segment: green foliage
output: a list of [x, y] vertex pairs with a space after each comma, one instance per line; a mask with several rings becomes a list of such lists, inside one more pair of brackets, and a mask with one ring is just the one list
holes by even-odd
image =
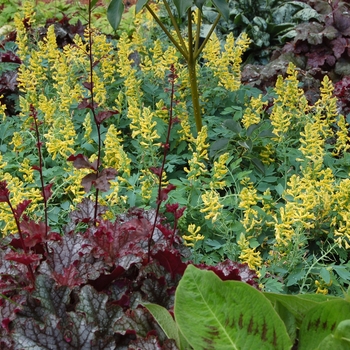
[[175, 310], [175, 318], [180, 330], [186, 339], [194, 349], [233, 349], [288, 349], [291, 345], [284, 325], [265, 297], [258, 291], [246, 284], [234, 281], [222, 281], [211, 271], [201, 271], [190, 265], [187, 269], [176, 291]]
[[[275, 0], [271, 1], [259, 0], [254, 1], [248, 0], [229, 0], [229, 6], [230, 10], [228, 19], [221, 20], [218, 25], [218, 35], [224, 38], [232, 31], [236, 37], [243, 32], [247, 33], [252, 42], [249, 51], [249, 56], [246, 61], [252, 63], [257, 61], [261, 63], [266, 63], [270, 56], [274, 47], [292, 38], [296, 35], [294, 29], [296, 25], [302, 22], [307, 22], [311, 20], [317, 20], [321, 17], [313, 8], [304, 2], [300, 1], [287, 1]], [[211, 24], [215, 15], [212, 8], [204, 6], [203, 10], [204, 18]]]
[[[235, 281], [222, 281], [211, 271], [200, 270], [189, 264], [176, 292], [174, 314], [175, 320], [172, 319], [168, 311], [159, 305], [145, 304], [169, 338], [173, 337], [180, 349], [188, 349], [190, 345], [194, 349], [280, 349], [290, 349], [292, 345], [298, 342], [297, 349], [346, 349], [349, 345], [349, 319], [350, 305], [349, 300], [321, 295], [285, 295], [260, 292], [247, 284]], [[181, 339], [182, 334], [189, 344], [184, 343]]]

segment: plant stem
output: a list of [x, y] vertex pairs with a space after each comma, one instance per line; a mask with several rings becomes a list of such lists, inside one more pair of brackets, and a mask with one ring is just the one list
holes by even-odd
[[[188, 39], [189, 55], [187, 63], [188, 63], [188, 71], [190, 83], [191, 95], [192, 99], [194, 116], [196, 125], [197, 132], [200, 132], [202, 128], [202, 120], [200, 107], [197, 81], [196, 68], [196, 60], [194, 56], [193, 38], [192, 33], [192, 27], [191, 8], [188, 11]], [[199, 28], [196, 29], [199, 30]]]
[[215, 29], [215, 28], [219, 21], [221, 17], [221, 16], [219, 13], [218, 15], [206, 36], [204, 40], [199, 49], [195, 52], [194, 57], [195, 61], [196, 59], [197, 61], [198, 57], [204, 48], [210, 38], [211, 35]]
[[161, 167], [159, 171], [158, 179], [159, 178], [158, 186], [157, 203], [155, 216], [153, 225], [150, 237], [148, 241], [148, 262], [150, 261], [151, 245], [153, 237], [156, 227], [159, 214], [160, 208], [162, 201], [162, 197], [161, 193], [162, 189], [162, 176], [165, 166], [167, 154], [170, 146], [169, 144], [170, 140], [170, 136], [171, 130], [173, 123], [173, 109], [175, 89], [175, 79], [176, 77], [174, 65], [170, 67], [171, 72], [169, 76], [169, 80], [171, 83], [170, 110], [169, 108], [169, 120], [166, 139], [163, 148], [163, 158]]
[[[26, 254], [30, 253], [29, 252], [28, 247], [25, 245], [23, 233], [20, 225], [19, 218], [12, 205], [9, 196], [7, 199], [7, 203], [9, 206], [16, 223], [17, 228], [22, 246], [25, 253]], [[35, 276], [31, 265], [30, 262], [27, 266], [26, 264], [27, 267], [32, 280], [33, 284], [35, 283]]]
[[[187, 61], [188, 54], [187, 49], [185, 45], [181, 46], [176, 40], [173, 36], [167, 29], [155, 13], [152, 9], [147, 3], [145, 6], [160, 27], [177, 49], [182, 55], [185, 59]], [[180, 32], [177, 34], [181, 36], [181, 33]]]
[[[92, 37], [91, 18], [92, 10], [91, 5], [91, 1], [89, 1], [88, 10], [88, 32], [89, 34], [88, 38], [89, 42], [89, 49], [88, 53], [89, 57], [90, 73], [89, 71], [90, 77], [90, 89], [91, 97], [90, 95], [91, 103], [91, 109], [94, 119], [97, 130], [98, 142], [97, 167], [96, 174], [98, 178], [101, 156], [101, 136], [100, 123], [98, 123], [94, 104], [94, 95], [93, 74], [93, 70], [94, 64], [93, 59], [92, 46], [93, 42]], [[99, 191], [96, 187], [95, 196], [94, 219], [95, 226], [97, 224], [96, 219], [97, 221], [98, 205], [98, 199]]]
[[37, 141], [37, 145], [39, 162], [39, 166], [38, 168], [41, 186], [41, 190], [43, 198], [44, 204], [44, 208], [45, 228], [45, 238], [47, 237], [48, 231], [48, 216], [47, 199], [49, 198], [46, 198], [44, 181], [42, 169], [43, 169], [42, 153], [41, 148], [40, 136], [37, 117], [37, 113], [32, 106], [31, 110], [32, 116], [34, 120], [35, 129]]

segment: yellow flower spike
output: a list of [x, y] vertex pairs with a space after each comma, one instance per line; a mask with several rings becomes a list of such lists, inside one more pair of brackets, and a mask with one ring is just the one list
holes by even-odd
[[193, 142], [196, 150], [195, 152], [190, 144], [189, 148], [193, 151], [192, 157], [189, 161], [189, 168], [184, 167], [184, 171], [188, 173], [187, 180], [195, 180], [201, 175], [208, 171], [204, 163], [204, 161], [209, 159], [207, 150], [210, 144], [205, 143], [207, 138], [207, 127], [203, 126], [202, 130], [198, 134], [197, 138]]
[[19, 171], [24, 174], [23, 177], [25, 183], [33, 183], [34, 181], [34, 171], [31, 166], [30, 161], [28, 158], [25, 158], [21, 164]]
[[[4, 121], [6, 119], [6, 115], [5, 113], [6, 109], [6, 105], [1, 103], [1, 99], [5, 96], [1, 95], [0, 96], [0, 120], [2, 119]], [[2, 118], [1, 117], [2, 115]]]
[[262, 265], [262, 259], [259, 252], [256, 251], [256, 248], [251, 248], [249, 247], [249, 243], [244, 234], [242, 232], [237, 243], [241, 250], [241, 252], [239, 258], [240, 259], [242, 263], [247, 263], [250, 269], [255, 270], [259, 276], [259, 272], [258, 270]]
[[194, 224], [190, 224], [189, 226], [188, 224], [188, 229], [189, 235], [184, 235], [181, 237], [185, 240], [184, 245], [191, 247], [194, 247], [195, 242], [199, 241], [200, 240], [204, 240], [205, 237], [204, 236], [199, 234], [201, 227], [199, 226], [195, 227], [197, 226]]
[[205, 65], [212, 69], [215, 77], [219, 78], [219, 85], [223, 86], [230, 91], [236, 91], [240, 86], [241, 77], [240, 66], [242, 62], [242, 56], [249, 46], [250, 40], [245, 32], [235, 41], [232, 33], [229, 34], [226, 40], [223, 53], [220, 49], [220, 43], [214, 32], [203, 51], [203, 57], [206, 61]]
[[200, 212], [204, 213], [208, 213], [205, 215], [205, 219], [210, 220], [214, 223], [218, 219], [221, 214], [221, 213], [223, 206], [220, 202], [220, 196], [218, 192], [212, 189], [208, 191], [204, 191], [206, 192], [200, 196], [203, 202], [204, 208], [200, 209]]
[[256, 98], [251, 98], [249, 105], [245, 111], [242, 119], [242, 123], [245, 129], [247, 129], [252, 125], [257, 124], [260, 122], [264, 107], [269, 103], [267, 101], [263, 102], [262, 100], [262, 96], [261, 94]]
[[122, 145], [121, 131], [117, 131], [116, 127], [112, 124], [108, 129], [104, 143], [105, 147], [105, 155], [103, 160], [107, 167], [112, 167], [117, 170], [120, 174], [124, 172], [127, 176], [130, 176], [131, 166], [130, 168], [131, 161], [129, 158]]

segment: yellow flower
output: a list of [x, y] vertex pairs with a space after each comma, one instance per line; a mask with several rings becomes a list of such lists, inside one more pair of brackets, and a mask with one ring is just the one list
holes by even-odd
[[26, 183], [33, 183], [34, 181], [34, 170], [33, 170], [31, 165], [30, 164], [30, 160], [27, 158], [25, 158], [22, 163], [20, 168], [19, 171], [24, 174], [23, 177]]
[[93, 143], [93, 139], [91, 137], [92, 130], [91, 119], [90, 113], [88, 112], [85, 117], [85, 119], [83, 123], [83, 127], [85, 131], [84, 134], [84, 139], [89, 143]]
[[192, 247], [194, 247], [195, 242], [199, 241], [200, 240], [204, 240], [205, 237], [204, 236], [199, 234], [201, 227], [199, 226], [197, 226], [197, 228], [195, 224], [190, 224], [189, 226], [188, 224], [188, 229], [189, 235], [184, 235], [181, 237], [185, 240], [184, 245]]
[[226, 164], [226, 163], [229, 158], [229, 153], [226, 153], [219, 156], [218, 161], [214, 161], [211, 178], [210, 187], [214, 189], [223, 188], [226, 184], [226, 182], [221, 180], [227, 175], [228, 171]]
[[130, 175], [131, 168], [130, 167], [131, 161], [126, 153], [123, 148], [122, 143], [122, 138], [118, 136], [121, 135], [121, 131], [117, 131], [116, 127], [112, 124], [108, 129], [104, 143], [105, 147], [105, 151], [104, 162], [106, 166], [111, 167], [115, 169], [120, 173], [124, 172], [127, 176], [131, 176]]
[[21, 134], [18, 132], [14, 132], [12, 137], [12, 141], [9, 143], [12, 144], [14, 146], [13, 149], [13, 151], [18, 152], [22, 151], [24, 148], [24, 143]]
[[317, 294], [322, 294], [327, 295], [328, 293], [328, 288], [326, 287], [330, 287], [332, 285], [333, 281], [331, 279], [329, 283], [325, 283], [325, 281], [321, 280], [321, 282], [317, 280], [315, 280], [315, 284], [317, 288], [316, 293]]
[[203, 58], [206, 60], [205, 65], [212, 69], [215, 77], [219, 78], [219, 85], [223, 86], [230, 91], [236, 91], [240, 86], [241, 76], [240, 67], [242, 60], [243, 53], [246, 51], [250, 44], [250, 40], [245, 32], [235, 41], [232, 33], [229, 34], [224, 45], [224, 51], [220, 53], [220, 43], [214, 32], [203, 51]]
[[56, 159], [57, 155], [60, 154], [63, 158], [67, 158], [69, 155], [74, 153], [74, 149], [72, 147], [74, 146], [76, 134], [72, 121], [68, 119], [64, 120], [64, 118], [57, 118], [54, 122], [52, 127], [49, 129], [48, 133], [44, 135], [47, 141], [46, 142], [47, 151], [52, 155], [52, 160]]
[[210, 220], [213, 222], [217, 221], [217, 220], [221, 213], [223, 206], [220, 202], [220, 196], [218, 192], [212, 189], [209, 191], [205, 191], [205, 193], [201, 195], [202, 200], [204, 205], [204, 208], [200, 209], [200, 212], [204, 213], [208, 213], [205, 215], [205, 219]]
[[207, 150], [210, 144], [205, 143], [207, 136], [207, 128], [205, 125], [198, 134], [197, 138], [193, 142], [196, 150], [195, 152], [191, 144], [189, 147], [192, 152], [192, 157], [189, 161], [189, 168], [185, 167], [184, 171], [188, 173], [187, 180], [195, 180], [201, 175], [208, 171], [204, 162], [204, 161], [209, 159]]
[[237, 242], [241, 250], [241, 252], [239, 258], [240, 259], [242, 263], [247, 263], [250, 269], [254, 270], [258, 272], [258, 270], [262, 265], [262, 259], [260, 253], [261, 252], [256, 251], [256, 248], [250, 248], [249, 243], [244, 234], [242, 233], [241, 232], [240, 238]]
[[262, 100], [262, 96], [261, 94], [256, 98], [251, 98], [249, 105], [246, 109], [243, 116], [242, 120], [243, 126], [244, 124], [245, 129], [247, 129], [252, 125], [257, 124], [260, 122], [264, 107], [269, 103], [267, 101], [263, 102]]
[[2, 120], [5, 120], [6, 116], [5, 112], [6, 110], [6, 105], [1, 103], [1, 99], [2, 100], [4, 96], [2, 95], [0, 95], [0, 117], [2, 114]]

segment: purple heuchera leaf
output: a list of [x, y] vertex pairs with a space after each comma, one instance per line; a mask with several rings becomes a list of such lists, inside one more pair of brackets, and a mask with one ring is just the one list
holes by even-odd
[[19, 203], [14, 211], [17, 218], [20, 218], [25, 210], [26, 210], [29, 205], [32, 201], [30, 200], [25, 200], [20, 203]]
[[227, 259], [224, 261], [219, 263], [215, 266], [208, 266], [203, 264], [195, 265], [197, 267], [201, 269], [209, 270], [215, 272], [223, 281], [228, 280], [235, 280], [245, 282], [258, 289], [258, 285], [257, 280], [258, 278], [255, 272], [249, 268], [247, 264], [243, 264], [239, 263]]
[[114, 111], [110, 110], [111, 111], [101, 111], [97, 114], [96, 118], [96, 122], [99, 124], [100, 124], [107, 119], [111, 117], [111, 116], [119, 113], [118, 111]]
[[11, 252], [5, 255], [5, 257], [6, 260], [14, 261], [18, 263], [23, 264], [27, 266], [33, 263], [38, 262], [41, 260], [41, 256], [37, 254], [27, 253]]
[[85, 169], [83, 168], [91, 169], [97, 171], [98, 165], [96, 159], [94, 162], [90, 162], [86, 156], [82, 154], [77, 154], [79, 155], [70, 155], [67, 159], [67, 161], [73, 161], [73, 164], [76, 169]]

